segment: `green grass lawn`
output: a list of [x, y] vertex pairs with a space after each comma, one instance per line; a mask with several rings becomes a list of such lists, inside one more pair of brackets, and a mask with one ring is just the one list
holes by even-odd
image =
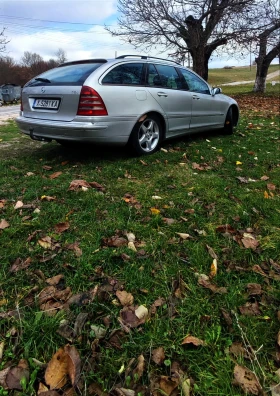
[[[219, 69], [209, 69], [209, 83], [212, 85], [216, 85], [234, 82], [239, 81], [254, 81], [256, 74], [256, 66], [252, 66], [250, 71], [250, 66], [246, 67], [234, 67], [231, 69], [217, 68]], [[279, 65], [270, 65], [268, 73], [276, 72], [275, 71], [279, 70]], [[272, 80], [279, 81], [279, 77], [277, 77]], [[269, 80], [268, 83], [269, 85]]]
[[[13, 122], [0, 127], [0, 279], [0, 395], [107, 395], [134, 396], [189, 394], [189, 382], [192, 395], [238, 396], [245, 393], [240, 384], [234, 385], [234, 369], [237, 377], [242, 365], [254, 372], [265, 392], [280, 380], [275, 373], [280, 363], [277, 335], [279, 330], [280, 268], [280, 131], [277, 110], [277, 96], [244, 94], [239, 96], [241, 111], [240, 123], [233, 136], [224, 136], [218, 133], [191, 136], [164, 143], [162, 150], [151, 156], [134, 158], [123, 148], [78, 147], [67, 150], [54, 143], [41, 144], [21, 135]], [[250, 371], [250, 386], [258, 391], [258, 381]], [[74, 180], [80, 180], [74, 189], [69, 187]], [[234, 87], [235, 95], [241, 91]]]

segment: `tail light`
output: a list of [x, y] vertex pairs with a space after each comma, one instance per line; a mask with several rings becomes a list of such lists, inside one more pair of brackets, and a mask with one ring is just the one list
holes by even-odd
[[78, 108], [77, 115], [86, 116], [107, 116], [108, 114], [106, 107], [101, 97], [95, 90], [90, 87], [86, 86], [83, 86], [80, 95], [79, 103]]

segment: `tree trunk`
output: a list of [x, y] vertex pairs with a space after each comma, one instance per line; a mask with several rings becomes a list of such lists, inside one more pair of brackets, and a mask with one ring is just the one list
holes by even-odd
[[208, 77], [208, 60], [203, 47], [200, 47], [202, 48], [196, 50], [191, 53], [193, 61], [193, 71], [197, 73], [199, 75], [205, 80], [207, 81]]

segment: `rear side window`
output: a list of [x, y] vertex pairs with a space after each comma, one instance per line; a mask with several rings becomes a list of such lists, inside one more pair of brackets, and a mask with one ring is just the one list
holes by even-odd
[[181, 89], [181, 82], [178, 74], [175, 68], [175, 67], [163, 65], [149, 65], [148, 80], [148, 85], [151, 86], [162, 87], [172, 89]]
[[[104, 63], [86, 63], [84, 64], [77, 64], [62, 66], [58, 68], [52, 69], [44, 73], [37, 77], [39, 80], [34, 79], [29, 82], [26, 86], [51, 85], [83, 85], [84, 82], [90, 74]], [[44, 79], [47, 81], [40, 81], [40, 79]]]
[[129, 63], [127, 64], [123, 64], [117, 66], [108, 73], [102, 80], [102, 84], [125, 85], [142, 85], [144, 64], [142, 63]]

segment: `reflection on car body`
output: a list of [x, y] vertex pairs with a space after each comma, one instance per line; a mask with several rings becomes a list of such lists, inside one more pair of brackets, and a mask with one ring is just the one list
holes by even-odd
[[220, 88], [213, 88], [194, 72], [174, 62], [146, 56], [125, 55], [114, 59], [97, 59], [68, 62], [44, 73], [28, 82], [23, 89], [21, 111], [20, 115], [16, 120], [21, 131], [35, 139], [45, 141], [55, 140], [62, 144], [73, 142], [107, 143], [118, 145], [128, 144], [137, 154], [149, 154], [157, 150], [163, 140], [188, 133], [216, 129], [220, 129], [226, 134], [231, 134], [238, 121], [239, 111], [237, 103], [231, 98], [222, 94]]

